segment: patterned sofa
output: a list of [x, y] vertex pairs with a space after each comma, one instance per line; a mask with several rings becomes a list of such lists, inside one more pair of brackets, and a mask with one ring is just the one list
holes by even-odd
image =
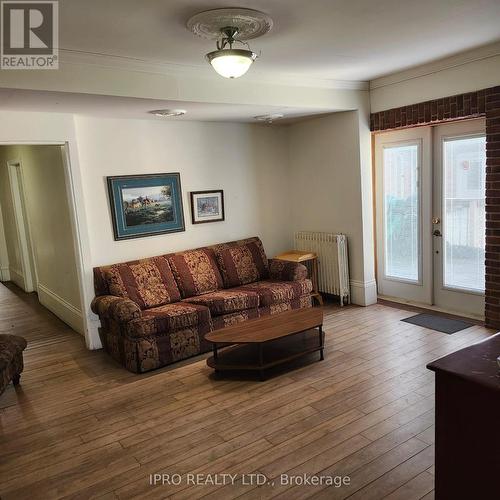
[[311, 307], [312, 282], [307, 278], [307, 270], [304, 265], [267, 259], [260, 238], [252, 238], [134, 261], [94, 268], [94, 281], [96, 296], [92, 303], [92, 309], [100, 318], [101, 326], [99, 333], [105, 350], [126, 368], [134, 373], [143, 373], [210, 350], [211, 345], [203, 338], [208, 332], [250, 319], [298, 308]]

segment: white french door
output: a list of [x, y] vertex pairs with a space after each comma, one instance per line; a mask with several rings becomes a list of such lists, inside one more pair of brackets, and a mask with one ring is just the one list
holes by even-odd
[[379, 134], [375, 138], [377, 254], [377, 278], [379, 295], [422, 304], [468, 315], [482, 316], [484, 312], [485, 172], [485, 147], [484, 120], [474, 120], [431, 127], [421, 127]]
[[486, 156], [485, 125], [484, 119], [464, 122], [441, 125], [434, 128], [434, 201], [433, 239], [434, 261], [434, 302], [439, 308], [480, 316], [484, 315], [485, 258], [485, 190]]
[[431, 130], [428, 126], [376, 135], [376, 172], [377, 242], [377, 273], [378, 291], [380, 295], [405, 299], [409, 301], [427, 304], [432, 304], [432, 269], [431, 206], [432, 201], [431, 192], [432, 177], [431, 162]]

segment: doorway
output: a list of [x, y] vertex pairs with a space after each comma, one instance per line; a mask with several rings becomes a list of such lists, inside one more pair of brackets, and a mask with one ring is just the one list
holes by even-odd
[[19, 287], [26, 292], [31, 292], [36, 291], [36, 283], [37, 285], [36, 273], [32, 251], [31, 240], [28, 224], [28, 219], [25, 202], [24, 190], [20, 160], [11, 161], [10, 159], [7, 163], [8, 178], [12, 203], [13, 221], [15, 231], [11, 236], [17, 240], [13, 243], [18, 249], [18, 270], [12, 267], [10, 274], [11, 280]]
[[486, 163], [485, 120], [480, 119], [428, 127], [421, 127], [379, 134], [375, 138], [377, 254], [377, 270], [378, 292], [381, 296], [434, 307], [447, 311], [480, 318], [484, 316], [485, 258], [485, 185]]
[[6, 276], [2, 272], [2, 280], [12, 282], [25, 292], [36, 294], [39, 302], [76, 331], [83, 334], [85, 330], [82, 309], [81, 285], [79, 276], [77, 252], [72, 224], [70, 202], [66, 178], [65, 145], [11, 145], [0, 147], [0, 216], [2, 220], [0, 226], [0, 259], [7, 270]]

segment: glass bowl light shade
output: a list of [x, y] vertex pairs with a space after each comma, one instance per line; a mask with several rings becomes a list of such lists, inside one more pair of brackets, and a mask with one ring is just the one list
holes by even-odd
[[253, 52], [249, 50], [239, 49], [223, 49], [208, 53], [206, 56], [211, 65], [218, 74], [226, 78], [236, 78], [240, 77], [246, 73], [254, 60], [256, 59], [257, 55]]

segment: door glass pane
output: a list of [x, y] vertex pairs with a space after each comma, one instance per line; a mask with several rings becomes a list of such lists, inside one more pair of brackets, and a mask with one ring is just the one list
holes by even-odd
[[444, 286], [454, 288], [461, 288], [484, 291], [485, 279], [485, 186], [486, 160], [485, 137], [471, 137], [448, 140], [444, 141], [443, 195], [444, 211], [443, 237], [444, 261]]
[[384, 239], [385, 273], [387, 277], [412, 281], [419, 280], [419, 203], [419, 173], [418, 164], [419, 144], [390, 147], [384, 148], [383, 157], [383, 170], [384, 174], [383, 183], [384, 211]]

